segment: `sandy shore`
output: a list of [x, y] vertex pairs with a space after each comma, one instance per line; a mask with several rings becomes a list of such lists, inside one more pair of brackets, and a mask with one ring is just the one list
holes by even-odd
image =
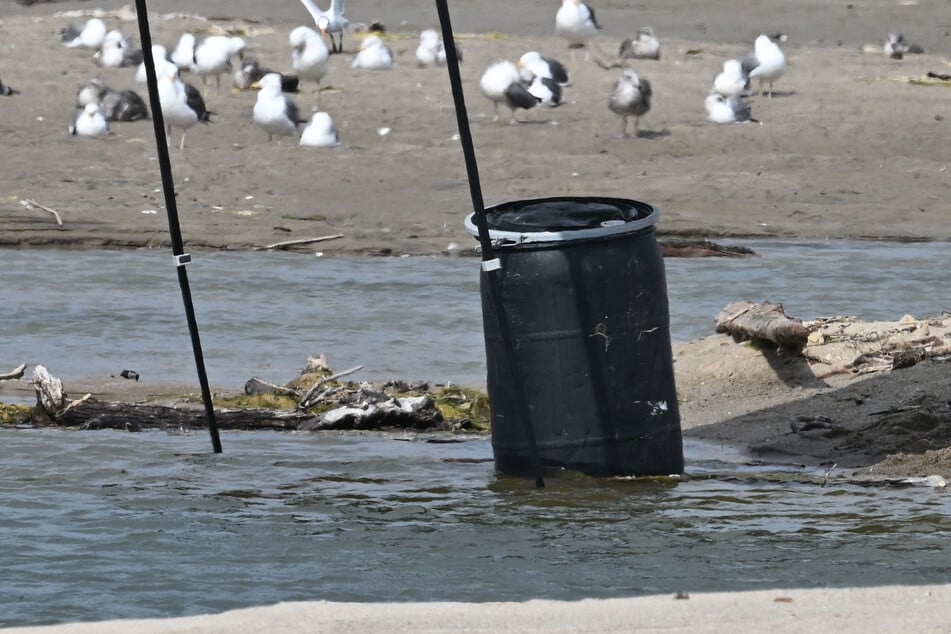
[[237, 610], [220, 614], [182, 618], [117, 621], [32, 628], [13, 628], [5, 631], [73, 634], [135, 632], [139, 634], [241, 632], [381, 632], [404, 633], [431, 632], [671, 632], [804, 633], [828, 632], [865, 634], [903, 632], [943, 632], [951, 618], [951, 586], [924, 585], [845, 589], [771, 590], [737, 593], [715, 593], [600, 600], [584, 600], [577, 602], [534, 601], [519, 603], [405, 603], [374, 604], [306, 602]]
[[[951, 41], [946, 2], [879, 0], [831, 5], [820, 0], [710, 3], [681, 0], [654, 7], [616, 3], [595, 4], [604, 27], [598, 54], [609, 64], [619, 41], [647, 23], [653, 25], [664, 45], [662, 61], [630, 64], [654, 84], [654, 101], [637, 140], [618, 140], [620, 121], [606, 107], [607, 94], [620, 71], [570, 57], [550, 28], [555, 3], [531, 0], [514, 12], [501, 0], [452, 6], [465, 57], [463, 72], [486, 203], [554, 195], [618, 196], [643, 200], [661, 207], [658, 235], [951, 240], [951, 178], [948, 174], [948, 88], [917, 86], [904, 80], [932, 71], [947, 73]], [[184, 152], [172, 151], [179, 212], [188, 248], [253, 248], [280, 241], [340, 234], [344, 237], [314, 247], [326, 253], [442, 253], [455, 243], [465, 252], [475, 245], [461, 224], [471, 207], [445, 71], [414, 67], [415, 34], [437, 22], [432, 2], [352, 1], [347, 11], [353, 21], [381, 20], [388, 28], [399, 67], [387, 73], [354, 72], [348, 67], [358, 39], [348, 36], [345, 54], [333, 58], [328, 90], [315, 97], [312, 86], [294, 97], [305, 113], [319, 105], [338, 121], [343, 147], [329, 152], [301, 149], [293, 139], [271, 142], [249, 123], [254, 94], [224, 91], [206, 98], [217, 123], [189, 131]], [[0, 19], [0, 77], [22, 94], [0, 100], [0, 130], [6, 150], [0, 181], [0, 246], [164, 247], [169, 243], [152, 130], [148, 123], [115, 124], [113, 137], [92, 140], [68, 137], [76, 89], [94, 75], [116, 88], [143, 91], [128, 69], [98, 69], [88, 52], [64, 49], [55, 42], [56, 32], [76, 17], [51, 15], [57, 10], [119, 9], [123, 2], [76, 2], [9, 5]], [[628, 631], [941, 632], [951, 619], [948, 585], [694, 595], [678, 602], [669, 596], [569, 603], [539, 601], [522, 604], [293, 604], [181, 619], [55, 626], [41, 631], [89, 632], [342, 631]], [[897, 411], [914, 403], [933, 425], [947, 426], [947, 365], [925, 364], [860, 381], [797, 383], [758, 353], [718, 336], [677, 348], [678, 388], [689, 394], [682, 409], [686, 432], [750, 446], [790, 432], [754, 426], [766, 413], [781, 426], [797, 415], [827, 415], [862, 432], [866, 406]], [[572, 78], [565, 107], [520, 115], [527, 123], [513, 127], [493, 120], [476, 84], [486, 63], [534, 48], [568, 62]], [[195, 10], [193, 2], [152, 2], [154, 41], [171, 47], [182, 31], [242, 30], [252, 55], [281, 70], [290, 67], [286, 33], [307, 19], [296, 2], [278, 3], [261, 19], [257, 2], [204, 3], [203, 12], [224, 19], [160, 18], [160, 14]], [[787, 32], [790, 74], [778, 82], [775, 98], [754, 97], [751, 108], [763, 125], [717, 126], [704, 121], [703, 100], [724, 59], [744, 55], [759, 32]], [[927, 52], [898, 61], [860, 51], [897, 29]], [[891, 472], [950, 475], [948, 452], [938, 447]], [[791, 447], [784, 460], [824, 461], [813, 437]], [[48, 213], [22, 204], [27, 198], [60, 212], [62, 227]], [[134, 36], [136, 23], [110, 20], [110, 25]]]

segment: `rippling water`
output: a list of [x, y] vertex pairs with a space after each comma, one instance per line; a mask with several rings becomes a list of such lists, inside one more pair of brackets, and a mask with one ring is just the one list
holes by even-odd
[[[477, 260], [462, 258], [318, 258], [300, 253], [197, 253], [188, 271], [211, 384], [237, 388], [254, 375], [282, 384], [297, 375], [309, 355], [324, 351], [337, 370], [363, 364], [366, 369], [354, 378], [398, 378], [474, 384], [486, 381]], [[172, 258], [166, 251], [0, 250], [0, 305], [7, 307], [0, 350], [0, 365], [43, 364], [62, 379], [115, 374], [127, 367], [146, 378], [197, 380]], [[748, 259], [666, 259], [672, 338], [685, 340], [713, 333], [713, 317], [731, 300], [783, 301], [789, 314], [809, 320], [815, 316], [851, 314], [864, 319], [896, 319], [906, 312], [925, 317], [951, 308], [947, 295], [935, 291], [944, 287], [943, 273], [951, 268], [951, 251], [945, 243], [908, 244], [853, 242], [791, 243], [747, 242], [759, 255]]]
[[[743, 464], [724, 448], [688, 442], [685, 480], [614, 481], [568, 476], [548, 479], [546, 490], [494, 475], [489, 439], [480, 436], [455, 444], [427, 442], [427, 436], [224, 432], [225, 455], [208, 455], [206, 434], [87, 432], [4, 429], [0, 439], [0, 626], [112, 618], [187, 615], [290, 600], [391, 601], [573, 599], [690, 591], [945, 582], [951, 572], [951, 497], [932, 489], [852, 486], [810, 471]], [[483, 382], [484, 362], [475, 260], [412, 258], [323, 259], [293, 254], [201, 253], [189, 269], [212, 384], [236, 386], [255, 373], [280, 382], [293, 376], [308, 354], [325, 351], [337, 368], [366, 362], [365, 376]], [[193, 378], [191, 354], [171, 259], [166, 252], [0, 251], [0, 304], [6, 306], [0, 368], [43, 362], [60, 377], [108, 374], [130, 366], [147, 378]], [[867, 319], [894, 319], [905, 313], [931, 315], [949, 309], [941, 278], [951, 265], [951, 250], [940, 244], [906, 245], [833, 242], [816, 244], [752, 243], [759, 257], [741, 260], [667, 260], [673, 337], [683, 340], [712, 332], [712, 318], [727, 302], [742, 299], [782, 301], [793, 316], [851, 314]]]
[[225, 433], [226, 454], [194, 453], [207, 443], [204, 435], [33, 430], [0, 430], [0, 499], [4, 508], [0, 525], [0, 626], [112, 618], [187, 615], [292, 600], [381, 601], [487, 601], [630, 596], [668, 592], [945, 582], [951, 572], [951, 497], [929, 489], [861, 487], [833, 482], [821, 487], [822, 474], [741, 465], [715, 447], [689, 444], [686, 480], [609, 481], [570, 476], [548, 479], [546, 490], [533, 489], [530, 481], [496, 478], [487, 437], [452, 444], [426, 442], [426, 437], [342, 434]]

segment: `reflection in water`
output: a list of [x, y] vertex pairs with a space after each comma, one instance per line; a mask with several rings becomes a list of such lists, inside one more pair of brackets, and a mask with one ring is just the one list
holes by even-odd
[[599, 480], [568, 474], [548, 478], [546, 489], [536, 490], [530, 481], [494, 476], [489, 440], [481, 435], [458, 443], [429, 443], [426, 436], [326, 433], [227, 432], [224, 455], [194, 454], [205, 446], [204, 435], [3, 429], [0, 438], [6, 458], [0, 463], [0, 495], [5, 509], [0, 528], [0, 625], [49, 623], [73, 620], [194, 614], [293, 600], [377, 601], [488, 601], [629, 596], [668, 592], [943, 582], [951, 568], [951, 555], [945, 547], [951, 528], [949, 496], [929, 489], [862, 487], [833, 482], [821, 487], [823, 473], [745, 465], [716, 446], [688, 443], [685, 479]]

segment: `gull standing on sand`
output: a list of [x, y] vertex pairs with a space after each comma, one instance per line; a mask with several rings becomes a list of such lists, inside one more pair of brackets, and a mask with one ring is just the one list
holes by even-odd
[[77, 106], [84, 107], [92, 102], [99, 105], [107, 121], [132, 121], [145, 119], [149, 116], [147, 107], [141, 96], [131, 90], [116, 91], [106, 86], [101, 79], [94, 78], [81, 87], [77, 94]]
[[274, 135], [287, 136], [297, 136], [297, 124], [304, 122], [300, 118], [299, 110], [295, 103], [283, 94], [281, 88], [281, 76], [277, 73], [269, 73], [263, 77], [259, 83], [260, 87], [253, 110], [252, 117], [253, 123], [268, 133], [268, 141], [272, 140]]
[[244, 51], [246, 47], [245, 41], [239, 37], [219, 35], [213, 35], [205, 38], [194, 50], [194, 62], [191, 70], [201, 77], [207, 96], [207, 77], [214, 75], [216, 80], [217, 94], [220, 95], [220, 74], [225, 73], [231, 73], [232, 69], [231, 59], [236, 56], [243, 60]]
[[183, 129], [180, 150], [184, 150], [185, 132], [198, 122], [210, 122], [211, 113], [206, 108], [200, 92], [193, 86], [181, 81], [177, 66], [167, 61], [161, 62], [156, 61], [157, 87], [166, 129], [166, 139], [169, 144], [173, 127]]
[[[300, 0], [304, 6], [311, 15], [319, 31], [331, 40], [331, 50], [335, 53], [343, 52], [343, 31], [350, 23], [343, 15], [345, 8], [345, 0], [332, 0], [328, 11], [321, 11], [312, 0]], [[340, 34], [339, 47], [333, 36], [334, 32]]]
[[74, 48], [78, 47], [80, 48], [97, 49], [101, 47], [107, 32], [107, 28], [103, 20], [96, 18], [91, 18], [84, 24], [72, 24], [64, 28], [60, 32], [59, 37], [61, 41], [67, 47]]
[[319, 34], [311, 28], [304, 26], [299, 26], [292, 30], [289, 36], [289, 43], [291, 47], [292, 67], [297, 73], [301, 80], [307, 79], [317, 83], [319, 93], [320, 82], [326, 75], [329, 69], [329, 51]]
[[512, 110], [512, 118], [510, 124], [520, 123], [515, 116], [517, 109], [530, 109], [536, 106], [541, 101], [538, 97], [529, 92], [527, 83], [522, 78], [517, 66], [513, 63], [508, 61], [499, 61], [489, 65], [485, 71], [480, 81], [480, 87], [483, 93], [493, 104], [493, 120], [498, 120], [498, 103], [504, 103]]
[[748, 121], [757, 122], [752, 118], [749, 106], [743, 101], [741, 97], [736, 95], [727, 97], [717, 93], [712, 93], [705, 98], [705, 107], [709, 120], [715, 123], [740, 123]]
[[446, 59], [444, 46], [436, 29], [425, 29], [420, 33], [418, 45], [415, 53], [418, 67], [422, 67], [445, 64]]
[[741, 64], [744, 72], [748, 75], [750, 79], [758, 78], [760, 93], [763, 94], [763, 84], [767, 82], [769, 86], [768, 97], [772, 97], [773, 82], [783, 76], [788, 68], [785, 56], [777, 44], [768, 35], [762, 34], [756, 38], [754, 45], [754, 51], [748, 54], [742, 59]]
[[[275, 71], [265, 67], [261, 67], [259, 61], [254, 57], [248, 55], [244, 60], [240, 67], [236, 69], [232, 75], [232, 84], [234, 89], [241, 90], [246, 90], [251, 88], [266, 75]], [[281, 77], [282, 89], [283, 92], [298, 92], [300, 79], [296, 74], [290, 73], [286, 74], [278, 73]]]
[[621, 138], [631, 138], [627, 131], [627, 125], [628, 117], [635, 116], [634, 134], [636, 138], [639, 120], [651, 107], [652, 88], [648, 80], [640, 77], [633, 70], [625, 70], [615, 83], [610, 94], [608, 104], [611, 111], [622, 117], [622, 129]]
[[596, 21], [594, 11], [591, 7], [580, 0], [563, 0], [562, 5], [556, 13], [556, 33], [567, 40], [570, 48], [586, 48], [586, 60], [589, 56], [588, 44], [601, 28]]
[[749, 87], [749, 78], [743, 70], [742, 63], [738, 60], [733, 59], [727, 60], [723, 63], [723, 70], [715, 76], [713, 84], [713, 91], [725, 97], [738, 96], [745, 94]]
[[178, 42], [170, 57], [170, 61], [177, 65], [180, 71], [190, 71], [194, 63], [195, 36], [191, 33], [183, 33]]
[[372, 70], [387, 70], [392, 69], [394, 65], [392, 53], [379, 37], [375, 35], [370, 35], [364, 39], [361, 45], [360, 50], [351, 64], [352, 68], [362, 68]]
[[73, 125], [69, 127], [69, 134], [74, 135], [92, 137], [109, 135], [111, 131], [98, 103], [88, 103], [77, 117]]
[[660, 44], [651, 26], [639, 28], [635, 38], [629, 38], [622, 41], [619, 47], [619, 57], [623, 59], [647, 59], [660, 60]]
[[312, 121], [302, 131], [299, 144], [303, 146], [316, 147], [335, 147], [339, 146], [339, 137], [338, 132], [329, 114], [322, 111], [313, 114]]

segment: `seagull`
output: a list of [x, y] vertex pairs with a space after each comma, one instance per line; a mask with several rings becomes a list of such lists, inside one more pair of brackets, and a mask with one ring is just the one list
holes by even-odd
[[329, 69], [329, 51], [319, 34], [311, 28], [304, 26], [299, 26], [292, 30], [289, 36], [289, 43], [292, 49], [292, 66], [301, 79], [312, 80], [318, 84], [318, 93], [321, 80], [325, 77]]
[[123, 36], [118, 30], [111, 30], [106, 35], [100, 49], [94, 56], [94, 60], [102, 67], [111, 68], [131, 66], [142, 63], [143, 57], [141, 49], [134, 49], [130, 41]]
[[622, 117], [622, 138], [630, 138], [626, 130], [628, 117], [635, 116], [634, 135], [636, 137], [639, 119], [652, 107], [650, 101], [652, 93], [651, 85], [647, 79], [641, 78], [633, 70], [625, 70], [613, 86], [608, 103], [610, 110]]
[[523, 80], [517, 67], [514, 63], [507, 61], [499, 61], [489, 65], [485, 71], [480, 81], [480, 87], [484, 95], [493, 102], [493, 120], [498, 120], [498, 103], [505, 103], [512, 111], [512, 118], [510, 124], [520, 123], [515, 116], [517, 109], [530, 109], [536, 106], [541, 101], [538, 97], [529, 92], [527, 83]]
[[768, 82], [769, 86], [768, 97], [771, 99], [773, 82], [783, 76], [788, 68], [785, 57], [778, 45], [767, 35], [761, 34], [756, 39], [754, 45], [754, 51], [746, 55], [741, 62], [744, 71], [751, 79], [756, 77], [759, 81], [760, 92], [763, 93], [763, 84]]
[[71, 135], [86, 136], [90, 137], [95, 136], [103, 136], [111, 134], [106, 120], [98, 103], [88, 103], [84, 108], [81, 113], [77, 116], [73, 125], [68, 128]]
[[594, 11], [591, 7], [580, 0], [562, 0], [562, 5], [556, 13], [556, 33], [567, 40], [570, 48], [586, 48], [586, 60], [588, 56], [587, 44], [597, 33], [601, 29], [596, 20]]
[[372, 70], [388, 70], [394, 67], [392, 52], [377, 35], [370, 35], [364, 39], [361, 45], [360, 50], [352, 62], [352, 68], [362, 68]]
[[660, 44], [654, 33], [652, 27], [648, 26], [639, 29], [634, 39], [626, 39], [622, 41], [619, 47], [619, 57], [633, 59], [647, 59], [660, 60]]
[[216, 79], [217, 93], [220, 96], [220, 74], [225, 73], [230, 73], [232, 69], [231, 58], [237, 56], [242, 59], [246, 44], [242, 38], [222, 35], [212, 35], [205, 38], [194, 50], [194, 62], [191, 70], [201, 77], [207, 96], [207, 76], [214, 75]]
[[158, 76], [157, 86], [166, 130], [166, 141], [170, 142], [172, 128], [182, 128], [183, 132], [179, 150], [184, 150], [185, 134], [186, 130], [199, 122], [210, 122], [211, 113], [206, 108], [200, 92], [193, 86], [181, 81], [177, 66], [170, 62], [165, 61], [157, 65], [156, 72]]
[[902, 33], [889, 33], [883, 48], [883, 54], [887, 57], [900, 60], [907, 54], [920, 54], [924, 52], [923, 48], [919, 45], [907, 43]]
[[568, 86], [568, 74], [564, 65], [559, 61], [549, 58], [544, 57], [536, 51], [530, 51], [523, 54], [520, 58], [517, 65], [523, 69], [527, 69], [530, 73], [536, 77], [547, 78], [552, 79], [561, 86]]
[[[232, 75], [232, 80], [233, 88], [237, 90], [246, 90], [251, 88], [261, 80], [265, 75], [276, 71], [266, 68], [262, 68], [256, 57], [247, 56], [244, 60], [240, 67], [236, 69]], [[299, 76], [292, 74], [277, 73], [281, 76], [282, 92], [298, 92], [299, 84]]]
[[705, 99], [705, 107], [709, 120], [715, 123], [730, 123], [752, 121], [757, 122], [752, 118], [749, 106], [743, 101], [741, 97], [736, 95], [728, 97], [718, 93], [712, 93]]
[[106, 86], [102, 80], [94, 78], [81, 87], [77, 94], [77, 105], [82, 108], [91, 103], [98, 103], [107, 121], [134, 121], [148, 118], [148, 110], [144, 101], [138, 94], [131, 90], [116, 91]]
[[178, 66], [180, 72], [182, 71], [191, 70], [194, 63], [195, 36], [191, 33], [183, 33], [180, 37], [179, 41], [169, 58], [174, 63]]
[[713, 84], [713, 91], [725, 97], [738, 96], [745, 94], [749, 87], [750, 82], [749, 78], [743, 70], [742, 63], [738, 60], [732, 59], [726, 60], [723, 64], [723, 70], [715, 76]]
[[[328, 36], [331, 41], [331, 49], [335, 54], [343, 51], [342, 39], [344, 29], [349, 25], [349, 21], [343, 16], [345, 0], [331, 0], [330, 8], [326, 11], [321, 11], [312, 0], [300, 0], [304, 6], [311, 15], [319, 31], [323, 34]], [[332, 34], [339, 32], [340, 36], [339, 47]]]
[[[563, 104], [562, 97], [562, 87], [558, 82], [549, 77], [542, 77], [536, 75], [532, 79], [528, 87], [528, 92], [538, 98], [540, 105], [553, 108]], [[525, 77], [523, 72], [522, 78], [524, 81]]]
[[11, 96], [20, 93], [18, 91], [0, 81], [0, 96]]
[[445, 49], [437, 31], [433, 29], [425, 29], [420, 34], [416, 54], [417, 66], [422, 67], [445, 63]]
[[60, 40], [67, 47], [74, 48], [78, 47], [83, 48], [96, 49], [100, 48], [105, 38], [108, 29], [102, 19], [96, 18], [91, 18], [84, 24], [72, 24], [62, 29], [59, 35]]
[[[156, 68], [157, 77], [161, 71], [163, 64], [168, 62], [167, 55], [167, 51], [165, 47], [160, 45], [152, 45], [152, 51], [153, 61]], [[135, 80], [139, 83], [146, 83], [147, 78], [144, 60], [137, 69]]]
[[267, 132], [269, 142], [275, 135], [288, 136], [297, 136], [297, 124], [304, 122], [300, 118], [299, 111], [295, 103], [283, 94], [281, 90], [281, 79], [279, 73], [269, 73], [263, 77], [259, 83], [260, 87], [253, 110], [252, 118], [253, 122]]
[[312, 121], [302, 131], [299, 144], [303, 146], [318, 147], [335, 147], [339, 146], [339, 136], [336, 128], [329, 114], [322, 111], [313, 114]]

